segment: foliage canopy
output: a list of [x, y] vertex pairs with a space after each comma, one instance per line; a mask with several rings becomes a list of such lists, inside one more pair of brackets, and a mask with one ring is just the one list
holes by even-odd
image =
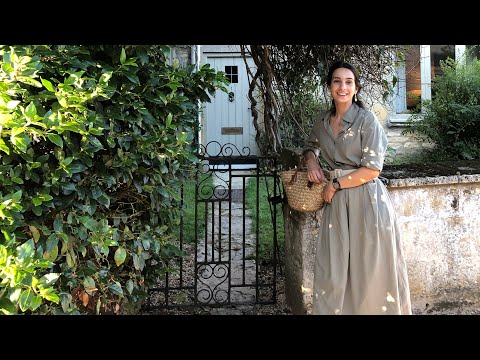
[[0, 311], [6, 314], [26, 313], [51, 314], [131, 312], [140, 303], [156, 276], [172, 269], [168, 265], [169, 259], [182, 253], [175, 245], [175, 229], [179, 224], [180, 186], [195, 162], [198, 102], [210, 101], [209, 95], [226, 84], [225, 77], [206, 65], [196, 70], [193, 65], [182, 69], [177, 61], [169, 62], [169, 46], [99, 46], [25, 45], [26, 46], [0, 46]]

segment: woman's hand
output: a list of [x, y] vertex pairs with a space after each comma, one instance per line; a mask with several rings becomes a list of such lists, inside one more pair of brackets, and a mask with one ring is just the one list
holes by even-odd
[[335, 194], [337, 190], [333, 187], [332, 181], [328, 181], [324, 188], [322, 192], [322, 197], [325, 202], [326, 203], [330, 204], [332, 201], [333, 197]]
[[308, 180], [314, 183], [321, 183], [324, 181], [325, 177], [323, 171], [320, 166], [316, 160], [317, 159], [308, 159], [306, 162]]

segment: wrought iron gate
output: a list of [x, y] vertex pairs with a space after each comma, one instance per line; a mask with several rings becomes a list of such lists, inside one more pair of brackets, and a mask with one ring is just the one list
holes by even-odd
[[[146, 309], [177, 307], [238, 305], [243, 304], [270, 304], [276, 302], [276, 291], [277, 269], [279, 262], [277, 216], [281, 216], [277, 205], [282, 202], [282, 189], [277, 170], [277, 160], [272, 157], [250, 155], [249, 148], [238, 149], [232, 144], [221, 145], [217, 142], [212, 142], [201, 148], [201, 161], [195, 175], [195, 219], [193, 239], [184, 239], [180, 230], [179, 248], [185, 254], [176, 258], [177, 272], [167, 272], [164, 279], [160, 279], [159, 286], [150, 289], [150, 295], [146, 304]], [[266, 212], [265, 207], [269, 209], [267, 220], [265, 221]]]

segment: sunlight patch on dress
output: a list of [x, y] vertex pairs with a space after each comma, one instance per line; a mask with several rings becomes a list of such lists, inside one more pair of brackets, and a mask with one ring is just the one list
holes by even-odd
[[387, 291], [387, 296], [386, 298], [388, 302], [395, 302], [395, 300], [392, 295], [388, 292]]

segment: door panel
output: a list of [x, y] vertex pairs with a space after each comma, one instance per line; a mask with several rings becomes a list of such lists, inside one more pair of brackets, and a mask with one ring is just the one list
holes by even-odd
[[[249, 84], [244, 61], [242, 57], [207, 57], [205, 61], [217, 70], [225, 72], [231, 81], [227, 93], [217, 90], [211, 102], [206, 104], [205, 121], [203, 132], [204, 146], [212, 141], [217, 141], [222, 145], [229, 143], [234, 144], [240, 153], [232, 155], [257, 155], [257, 147], [255, 141], [255, 130], [253, 124], [253, 118], [250, 111], [250, 102], [248, 98], [248, 90]], [[216, 150], [213, 145], [209, 145], [209, 154], [213, 154], [220, 150], [219, 145]], [[253, 60], [249, 59], [249, 66], [253, 67]]]

